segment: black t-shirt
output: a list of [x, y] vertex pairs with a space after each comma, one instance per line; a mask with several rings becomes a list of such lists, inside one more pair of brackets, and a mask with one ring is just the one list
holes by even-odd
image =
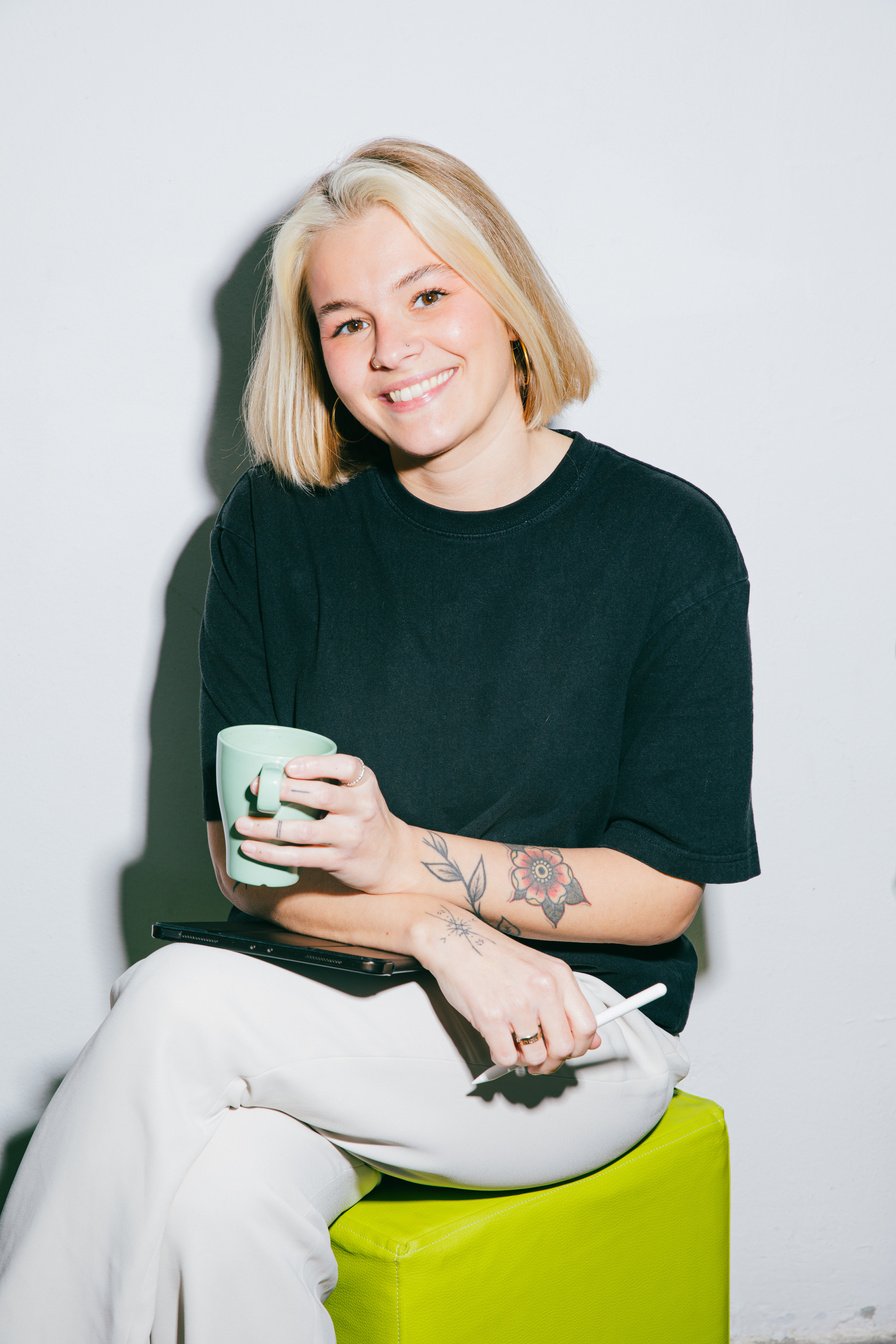
[[[663, 873], [700, 883], [740, 882], [759, 873], [751, 806], [752, 708], [747, 572], [729, 524], [718, 506], [694, 485], [575, 433], [563, 460], [540, 486], [508, 506], [473, 512], [442, 509], [407, 492], [384, 450], [370, 468], [336, 489], [301, 490], [262, 465], [245, 472], [222, 507], [211, 537], [212, 565], [200, 640], [202, 758], [205, 818], [219, 819], [214, 770], [217, 732], [234, 723], [278, 723], [319, 731], [371, 764], [393, 814], [425, 829], [521, 845], [607, 847], [629, 854]], [[694, 986], [696, 957], [687, 937], [654, 948], [527, 939], [520, 940], [604, 978], [624, 995], [663, 979], [669, 993], [644, 1011], [670, 1032], [684, 1026]]]

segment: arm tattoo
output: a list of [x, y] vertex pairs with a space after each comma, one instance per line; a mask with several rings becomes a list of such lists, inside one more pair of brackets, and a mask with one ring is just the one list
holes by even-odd
[[[428, 862], [424, 860], [422, 865], [439, 880], [445, 882], [459, 882], [463, 884], [468, 904], [475, 915], [486, 922], [491, 922], [482, 914], [481, 905], [487, 882], [485, 866], [481, 855], [468, 880], [454, 859], [450, 857], [447, 845], [443, 837], [431, 831], [424, 839], [424, 843], [441, 856], [439, 861]], [[520, 937], [520, 931], [518, 927], [502, 916], [493, 926], [507, 936]]]
[[442, 862], [423, 862], [423, 866], [439, 880], [445, 882], [461, 882], [464, 886], [468, 902], [474, 914], [479, 915], [479, 906], [486, 887], [486, 875], [483, 859], [480, 857], [469, 879], [465, 878], [457, 863], [449, 856], [446, 842], [441, 836], [430, 832], [424, 839], [424, 843], [440, 855]]
[[490, 940], [475, 930], [471, 922], [442, 907], [437, 913], [427, 912], [442, 921], [446, 928], [446, 933], [439, 939], [443, 943], [447, 942], [449, 937], [458, 937], [465, 940], [479, 956], [483, 954], [477, 949]]
[[581, 903], [590, 904], [577, 880], [559, 850], [536, 846], [515, 847], [507, 846], [511, 862], [510, 882], [513, 889], [512, 901], [524, 900], [531, 904], [540, 906], [548, 920], [556, 928], [567, 906]]

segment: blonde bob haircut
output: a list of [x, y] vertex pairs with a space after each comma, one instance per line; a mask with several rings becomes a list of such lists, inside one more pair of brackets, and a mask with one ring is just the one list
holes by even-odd
[[279, 475], [306, 488], [340, 485], [370, 463], [346, 452], [356, 440], [363, 443], [364, 431], [353, 419], [345, 437], [334, 424], [337, 399], [325, 370], [317, 321], [307, 292], [306, 271], [311, 245], [319, 233], [381, 204], [392, 208], [435, 254], [481, 294], [525, 347], [526, 356], [512, 343], [525, 422], [532, 429], [543, 426], [570, 401], [586, 399], [596, 376], [592, 358], [563, 302], [520, 228], [484, 182], [460, 160], [431, 146], [401, 139], [380, 139], [359, 148], [336, 167], [320, 176], [278, 224], [269, 257], [267, 309], [243, 401], [243, 416], [254, 461], [270, 463]]

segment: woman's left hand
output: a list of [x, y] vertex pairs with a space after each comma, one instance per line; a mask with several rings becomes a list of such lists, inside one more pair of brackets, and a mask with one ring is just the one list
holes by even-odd
[[[255, 816], [238, 818], [234, 829], [247, 838], [240, 849], [251, 858], [277, 866], [320, 869], [330, 873], [347, 886], [373, 894], [404, 891], [404, 879], [410, 865], [411, 828], [390, 812], [372, 769], [354, 755], [336, 754], [327, 756], [294, 758], [285, 766], [280, 801], [318, 810], [326, 814], [317, 820], [298, 815], [294, 818], [277, 820]], [[257, 794], [257, 777], [250, 789]]]

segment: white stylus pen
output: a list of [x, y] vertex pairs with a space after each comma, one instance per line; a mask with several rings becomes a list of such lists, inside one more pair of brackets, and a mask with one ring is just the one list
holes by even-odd
[[[596, 1017], [596, 1029], [606, 1025], [612, 1021], [665, 995], [667, 991], [665, 983], [656, 983], [609, 1008]], [[471, 1088], [482, 1082], [493, 1081], [513, 1071], [519, 1076], [527, 1075], [528, 1069], [524, 1066], [508, 1066], [493, 1065], [470, 1083]]]

